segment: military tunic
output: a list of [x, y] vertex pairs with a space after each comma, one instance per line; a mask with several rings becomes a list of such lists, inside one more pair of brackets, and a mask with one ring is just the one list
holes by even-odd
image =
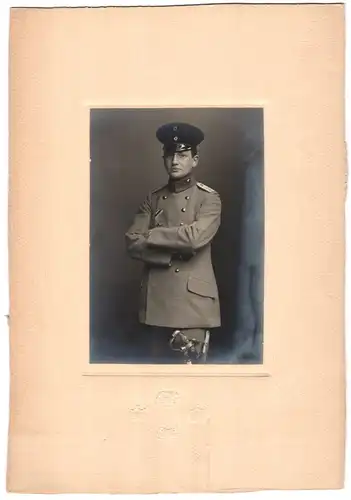
[[221, 211], [221, 202], [219, 194], [212, 189], [196, 181], [192, 174], [186, 178], [168, 184], [150, 193], [140, 206], [132, 224], [126, 233], [127, 249], [131, 257], [144, 262], [140, 294], [139, 321], [147, 325], [174, 328], [211, 328], [220, 326], [221, 322], [218, 290], [211, 258], [211, 243], [220, 225]]

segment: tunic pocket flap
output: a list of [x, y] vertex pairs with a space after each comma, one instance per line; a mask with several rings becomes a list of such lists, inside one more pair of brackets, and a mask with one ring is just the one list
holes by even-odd
[[213, 298], [217, 298], [218, 293], [216, 284], [202, 280], [198, 278], [193, 277], [189, 277], [187, 284], [187, 287], [189, 291], [202, 296], [207, 297]]

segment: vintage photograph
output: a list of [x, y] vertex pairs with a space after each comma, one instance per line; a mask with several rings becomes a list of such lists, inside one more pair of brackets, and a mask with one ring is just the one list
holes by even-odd
[[259, 364], [263, 363], [264, 245], [264, 109], [258, 107], [242, 108], [201, 107], [191, 108], [90, 108], [90, 363], [205, 364]]

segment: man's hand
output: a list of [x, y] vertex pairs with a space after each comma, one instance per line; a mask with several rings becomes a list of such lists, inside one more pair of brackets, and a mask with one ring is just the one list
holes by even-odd
[[150, 230], [147, 235], [146, 240], [148, 246], [155, 248], [169, 249], [173, 252], [178, 252], [182, 254], [197, 251], [209, 244], [215, 235], [220, 225], [221, 211], [221, 201], [218, 193], [215, 192], [208, 195], [198, 211], [196, 218], [193, 223], [185, 224], [180, 226], [164, 227], [156, 227]]
[[172, 254], [172, 259], [176, 260], [185, 261], [189, 261], [195, 254], [195, 252], [180, 253], [178, 252]]
[[[197, 253], [194, 251], [182, 251], [184, 252], [178, 251], [176, 251], [171, 253], [172, 260], [187, 261], [188, 261]], [[149, 229], [145, 235], [144, 233], [144, 240], [143, 244], [144, 244], [146, 248], [148, 245], [148, 239], [149, 237], [152, 233], [154, 229]]]

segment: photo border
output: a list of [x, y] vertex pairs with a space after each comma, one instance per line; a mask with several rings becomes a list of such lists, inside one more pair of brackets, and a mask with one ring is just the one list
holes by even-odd
[[[112, 376], [139, 377], [251, 377], [265, 378], [273, 376], [266, 359], [269, 346], [266, 341], [267, 335], [265, 329], [267, 308], [266, 303], [266, 289], [265, 285], [267, 272], [266, 265], [266, 223], [264, 229], [264, 252], [263, 275], [264, 300], [263, 305], [263, 321], [262, 364], [216, 364], [192, 365], [128, 363], [90, 363], [90, 278], [89, 282], [89, 302], [88, 311], [89, 317], [88, 340], [85, 344], [84, 355], [84, 360], [82, 368], [82, 376], [88, 377], [93, 376], [99, 376], [108, 377]], [[239, 103], [203, 104], [193, 103], [189, 105], [158, 103], [142, 104], [109, 102], [91, 102], [82, 104], [85, 110], [89, 141], [87, 164], [91, 163], [90, 152], [90, 114], [92, 109], [161, 109], [174, 108], [178, 109], [201, 108], [259, 108], [263, 110], [264, 152], [264, 170], [263, 174], [264, 184], [264, 207], [266, 207], [267, 198], [266, 175], [267, 160], [266, 151], [267, 138], [266, 134], [267, 126], [267, 113], [269, 101], [259, 100], [247, 104]], [[89, 230], [90, 228], [90, 167], [89, 169]], [[88, 272], [90, 277], [90, 264]], [[87, 245], [90, 247], [90, 240]]]

